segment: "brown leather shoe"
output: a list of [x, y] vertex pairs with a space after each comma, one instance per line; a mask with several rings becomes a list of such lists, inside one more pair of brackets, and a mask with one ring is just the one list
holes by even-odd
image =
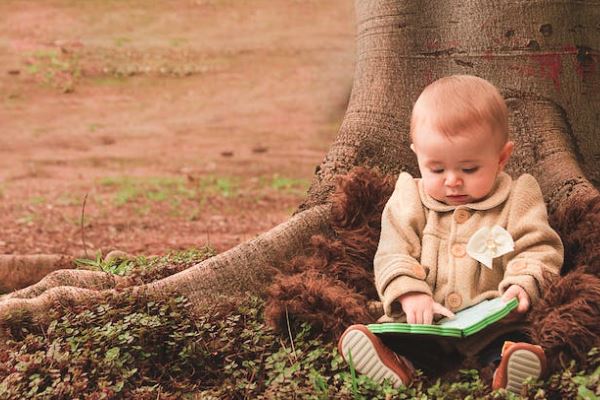
[[414, 374], [414, 368], [408, 360], [401, 356], [395, 353], [384, 345], [379, 338], [369, 331], [365, 325], [351, 325], [343, 334], [338, 343], [338, 351], [347, 363], [351, 363], [356, 371], [369, 377], [377, 382], [381, 382], [385, 379], [389, 380], [396, 389], [402, 385], [408, 385], [412, 381]]
[[527, 343], [515, 343], [507, 341], [503, 345], [501, 362], [495, 372], [492, 385], [493, 390], [504, 388], [512, 393], [520, 394], [524, 385], [525, 380], [530, 377], [537, 379], [544, 377], [546, 372], [546, 358], [543, 350], [540, 346]]

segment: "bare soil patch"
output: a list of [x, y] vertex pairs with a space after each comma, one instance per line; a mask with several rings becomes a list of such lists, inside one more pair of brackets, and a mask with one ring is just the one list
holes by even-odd
[[81, 208], [85, 197], [84, 239], [90, 251], [119, 249], [138, 254], [164, 254], [170, 250], [201, 246], [208, 242], [221, 252], [287, 219], [304, 194], [316, 165], [321, 161], [339, 126], [351, 86], [355, 56], [354, 13], [351, 1], [275, 0], [177, 0], [162, 2], [108, 0], [94, 1], [49, 0], [42, 2], [2, 1], [0, 8], [0, 254], [53, 253], [82, 254]]

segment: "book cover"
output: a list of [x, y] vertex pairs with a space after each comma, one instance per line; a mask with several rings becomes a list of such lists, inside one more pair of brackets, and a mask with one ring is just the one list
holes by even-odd
[[503, 318], [518, 306], [518, 299], [514, 298], [507, 302], [505, 302], [499, 297], [492, 299], [483, 301], [475, 305], [460, 311], [456, 313], [453, 319], [445, 318], [432, 325], [426, 324], [390, 323], [379, 323], [367, 325], [367, 328], [374, 333], [419, 334], [433, 335], [453, 337], [466, 337], [478, 332]]

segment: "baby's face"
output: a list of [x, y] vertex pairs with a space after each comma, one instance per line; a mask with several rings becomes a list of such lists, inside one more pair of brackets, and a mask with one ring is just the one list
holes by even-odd
[[501, 146], [499, 139], [491, 132], [479, 126], [473, 126], [460, 134], [450, 138], [435, 128], [430, 126], [417, 127], [414, 133], [412, 149], [416, 154], [425, 192], [437, 200], [450, 205], [459, 205], [478, 201], [486, 197], [491, 191], [497, 176], [507, 162], [513, 147], [513, 142], [508, 142]]

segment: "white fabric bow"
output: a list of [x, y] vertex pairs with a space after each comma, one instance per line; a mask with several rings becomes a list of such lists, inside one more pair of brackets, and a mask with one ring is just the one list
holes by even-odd
[[492, 259], [504, 255], [514, 250], [514, 242], [509, 232], [497, 225], [490, 227], [483, 227], [474, 233], [468, 241], [466, 249], [468, 255], [480, 262], [488, 268], [492, 270]]

